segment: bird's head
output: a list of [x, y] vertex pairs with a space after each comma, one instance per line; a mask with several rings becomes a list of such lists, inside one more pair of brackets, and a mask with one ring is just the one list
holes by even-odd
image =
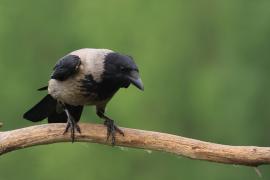
[[103, 78], [111, 81], [118, 82], [119, 82], [121, 87], [125, 87], [126, 88], [131, 84], [132, 84], [141, 90], [145, 90], [141, 79], [139, 74], [139, 70], [132, 57], [126, 55], [122, 55], [118, 53], [113, 52], [106, 55], [104, 63], [104, 69], [105, 71], [103, 75]]

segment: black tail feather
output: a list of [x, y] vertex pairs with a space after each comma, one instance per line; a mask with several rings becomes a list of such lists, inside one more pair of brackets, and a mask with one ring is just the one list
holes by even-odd
[[[23, 115], [23, 118], [29, 120], [33, 122], [37, 122], [42, 120], [46, 118], [48, 118], [48, 123], [66, 123], [67, 121], [67, 116], [64, 110], [62, 109], [65, 108], [61, 105], [53, 98], [49, 95], [47, 95], [37, 104], [27, 112]], [[83, 106], [77, 106], [67, 105], [68, 104], [64, 105], [77, 123], [79, 121], [83, 110]]]
[[43, 91], [48, 89], [48, 86], [45, 86], [40, 88], [39, 87], [38, 91]]
[[29, 120], [33, 122], [37, 122], [42, 120], [48, 117], [55, 111], [57, 103], [58, 102], [49, 95], [47, 95], [37, 104], [27, 112], [23, 115], [23, 118]]

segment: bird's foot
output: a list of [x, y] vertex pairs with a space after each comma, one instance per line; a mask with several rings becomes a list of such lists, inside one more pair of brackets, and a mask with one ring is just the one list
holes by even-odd
[[111, 135], [112, 140], [111, 141], [112, 146], [116, 145], [115, 144], [115, 136], [116, 132], [120, 133], [123, 137], [124, 136], [124, 132], [114, 124], [114, 121], [110, 119], [106, 119], [104, 122], [104, 125], [107, 126], [107, 142], [109, 139]]
[[81, 132], [81, 130], [78, 124], [73, 120], [68, 120], [67, 123], [65, 130], [63, 134], [66, 134], [69, 130], [70, 128], [71, 132], [71, 137], [72, 143], [74, 142], [75, 138], [75, 131], [79, 132], [80, 134]]

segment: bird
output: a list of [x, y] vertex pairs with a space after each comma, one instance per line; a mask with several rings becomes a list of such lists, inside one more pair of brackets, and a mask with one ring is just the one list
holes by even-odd
[[106, 106], [119, 89], [124, 88], [128, 88], [131, 84], [143, 91], [144, 87], [143, 83], [140, 77], [139, 70], [134, 60], [131, 56], [122, 54], [108, 49], [83, 48], [69, 53], [58, 60], [54, 68], [47, 85], [37, 90], [40, 91], [47, 91], [47, 95], [23, 115], [24, 119], [36, 122], [48, 119], [48, 123], [66, 123], [64, 134], [70, 131], [71, 141], [75, 142], [75, 132], [81, 133], [81, 130], [78, 124], [85, 105], [86, 106], [96, 106], [96, 115], [100, 118], [104, 120], [104, 124], [107, 128], [107, 142], [111, 136], [111, 144], [114, 145], [116, 140], [115, 136], [117, 132], [124, 136], [124, 132], [115, 124], [114, 120], [107, 116], [105, 113]]

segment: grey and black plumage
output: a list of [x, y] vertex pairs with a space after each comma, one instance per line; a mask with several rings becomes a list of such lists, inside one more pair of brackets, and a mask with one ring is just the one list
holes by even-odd
[[140, 77], [138, 68], [133, 59], [129, 56], [125, 55], [106, 49], [93, 49], [87, 48], [74, 51], [65, 56], [58, 61], [54, 68], [48, 84], [49, 85], [39, 89], [40, 91], [44, 90], [48, 90], [48, 94], [36, 105], [22, 116], [28, 120], [35, 122], [40, 121], [47, 118], [49, 123], [67, 123], [65, 134], [70, 128], [72, 141], [74, 141], [76, 129], [80, 133], [80, 127], [76, 124], [80, 119], [84, 105], [91, 105], [96, 106], [96, 113], [100, 118], [104, 119], [104, 123], [107, 127], [108, 137], [112, 136], [112, 144], [115, 144], [115, 133], [118, 132], [123, 135], [125, 134], [114, 124], [112, 119], [105, 115], [105, 109], [107, 104], [116, 92], [121, 88], [128, 88], [131, 83], [141, 90], [144, 89], [143, 84]]

